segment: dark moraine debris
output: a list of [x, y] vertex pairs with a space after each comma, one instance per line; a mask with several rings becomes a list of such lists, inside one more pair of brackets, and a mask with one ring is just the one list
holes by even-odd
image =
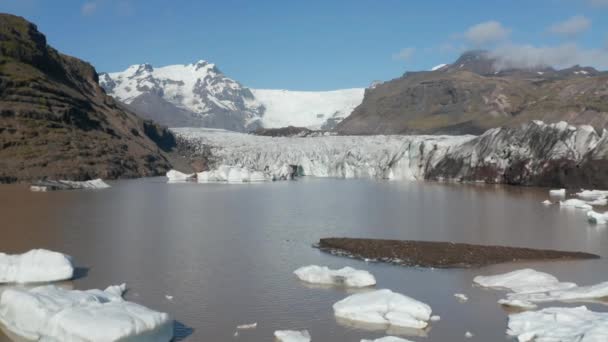
[[326, 252], [334, 254], [363, 259], [393, 263], [406, 266], [445, 268], [464, 268], [479, 267], [494, 264], [519, 261], [595, 259], [598, 255], [586, 253], [499, 246], [477, 245], [460, 243], [442, 242], [395, 240], [363, 239], [348, 238], [323, 238], [316, 247]]

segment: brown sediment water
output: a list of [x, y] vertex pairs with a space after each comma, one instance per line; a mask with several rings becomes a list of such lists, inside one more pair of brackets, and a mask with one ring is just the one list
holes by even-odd
[[[34, 248], [47, 248], [72, 255], [79, 266], [88, 270], [70, 284], [77, 289], [101, 288], [124, 282], [128, 285], [127, 299], [170, 314], [175, 318], [178, 341], [272, 341], [273, 331], [281, 329], [308, 329], [314, 341], [358, 341], [363, 338], [376, 338], [390, 332], [417, 341], [462, 341], [467, 330], [476, 335], [469, 341], [512, 341], [506, 335], [507, 312], [495, 302], [505, 294], [472, 286], [472, 277], [528, 267], [552, 273], [562, 280], [588, 285], [608, 280], [608, 263], [605, 259], [512, 263], [465, 269], [429, 269], [399, 266], [334, 256], [310, 247], [322, 238], [332, 236], [401, 240], [435, 241], [587, 252], [608, 257], [608, 231], [606, 227], [589, 225], [583, 211], [542, 205], [547, 196], [547, 189], [364, 180], [302, 179], [298, 181], [242, 185], [212, 184], [166, 184], [164, 177], [111, 182], [108, 190], [32, 193], [23, 185], [0, 185], [0, 252], [19, 253]], [[425, 331], [387, 330], [334, 319], [332, 305], [352, 293], [342, 288], [306, 286], [292, 274], [295, 269], [311, 263], [336, 268], [348, 266], [369, 271], [376, 276], [378, 289], [388, 288], [428, 303], [441, 318]], [[258, 322], [256, 329], [241, 330], [235, 339], [236, 325]], [[463, 304], [453, 297], [453, 293], [465, 293], [470, 299]], [[608, 311], [602, 304], [585, 304], [595, 311]]]
[[350, 238], [322, 238], [316, 246], [322, 250], [334, 254], [368, 260], [388, 262], [404, 266], [419, 267], [450, 268], [461, 268], [478, 267], [507, 262], [530, 261], [572, 260], [597, 259], [598, 255], [589, 253], [503, 246], [481, 245], [448, 242], [426, 241], [414, 241]]

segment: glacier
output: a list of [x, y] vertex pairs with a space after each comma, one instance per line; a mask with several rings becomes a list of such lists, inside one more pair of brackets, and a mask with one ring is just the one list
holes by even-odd
[[373, 136], [348, 136], [320, 135], [305, 137], [272, 137], [201, 128], [174, 128], [179, 144], [186, 146], [190, 154], [201, 155], [210, 151], [209, 161], [212, 170], [220, 165], [226, 165], [275, 174], [286, 165], [294, 166], [299, 176], [346, 178], [368, 178], [398, 180], [422, 180], [457, 181], [569, 187], [593, 185], [608, 188], [608, 175], [600, 171], [608, 159], [608, 132], [597, 133], [591, 126], [571, 126], [564, 122], [546, 124], [540, 121], [535, 121], [516, 127], [493, 128], [478, 136], [379, 135]]
[[41, 249], [35, 249], [19, 255], [11, 255], [0, 253], [0, 284], [5, 283], [30, 283], [51, 282], [72, 279], [74, 270], [71, 257], [62, 253]]
[[166, 313], [157, 312], [135, 303], [126, 301], [121, 297], [126, 288], [125, 284], [109, 287], [105, 290], [92, 290], [84, 291], [63, 289], [52, 285], [37, 287], [32, 289], [10, 288], [3, 291], [0, 300], [0, 322], [13, 333], [26, 339], [40, 341], [68, 341], [79, 342], [92, 341], [169, 342], [173, 336], [173, 322]]

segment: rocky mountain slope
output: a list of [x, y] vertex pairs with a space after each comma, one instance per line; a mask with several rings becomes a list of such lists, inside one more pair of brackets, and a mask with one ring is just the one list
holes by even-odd
[[511, 69], [484, 51], [472, 51], [464, 54], [454, 63], [437, 67], [431, 71], [407, 73], [399, 78], [379, 84], [366, 90], [363, 102], [345, 120], [338, 124], [337, 131], [342, 134], [397, 134], [401, 133], [456, 134], [479, 134], [490, 128], [501, 126], [513, 127], [532, 120], [542, 120], [549, 123], [564, 121], [573, 124], [589, 124], [597, 128], [608, 127], [608, 73], [598, 71], [592, 68], [575, 66], [564, 70], [556, 70], [551, 68], [521, 69]]
[[216, 130], [189, 128], [174, 129], [179, 140], [190, 146], [189, 150], [192, 156], [204, 156], [210, 160], [212, 168], [219, 165], [231, 165], [272, 174], [280, 174], [285, 165], [296, 167], [298, 174], [319, 177], [462, 181], [523, 185], [608, 188], [608, 175], [603, 171], [608, 165], [608, 130], [598, 134], [593, 127], [586, 125], [576, 127], [563, 122], [552, 124], [535, 121], [517, 127], [491, 129], [479, 136], [405, 135], [286, 137], [267, 137]]
[[99, 86], [97, 73], [91, 65], [76, 58], [65, 55], [47, 45], [45, 36], [37, 30], [36, 26], [20, 17], [0, 13], [0, 182], [9, 182], [42, 179], [60, 179], [83, 180], [93, 178], [114, 178], [158, 175], [169, 169], [170, 164], [163, 150], [170, 150], [175, 144], [175, 138], [169, 131], [151, 122], [140, 119], [106, 94]]
[[184, 65], [173, 65], [156, 68], [148, 64], [134, 65], [121, 72], [100, 74], [100, 84], [107, 93], [125, 104], [142, 116], [172, 127], [198, 127], [219, 128], [243, 132], [248, 132], [260, 128], [276, 128], [290, 126], [304, 127], [314, 129], [330, 129], [351, 113], [354, 108], [362, 102], [364, 90], [360, 88], [318, 92], [263, 89], [250, 89], [227, 77], [213, 64], [203, 61], [192, 64]]

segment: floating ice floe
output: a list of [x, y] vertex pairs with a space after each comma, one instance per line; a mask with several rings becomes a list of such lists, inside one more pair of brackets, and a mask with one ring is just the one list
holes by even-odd
[[560, 189], [553, 189], [549, 190], [549, 194], [550, 196], [559, 197], [565, 197], [566, 195], [566, 189], [562, 189], [564, 188]]
[[583, 301], [591, 301], [602, 298], [608, 297], [608, 282], [605, 282], [589, 286], [579, 286], [574, 283], [564, 282], [560, 282], [553, 276], [549, 274], [529, 269], [524, 269], [500, 275], [485, 277], [475, 277], [474, 282], [486, 287], [497, 288], [505, 288], [514, 291], [507, 294], [507, 298], [499, 300], [499, 304], [528, 309], [536, 308], [537, 303], [542, 303], [558, 301], [568, 302]]
[[274, 335], [277, 340], [281, 342], [311, 342], [311, 336], [307, 330], [298, 331], [290, 330], [280, 330], [274, 332]]
[[468, 296], [467, 296], [464, 294], [460, 293], [456, 293], [455, 295], [454, 293], [454, 298], [455, 296], [458, 300], [463, 302], [468, 301]]
[[467, 338], [471, 338], [475, 335], [469, 331], [468, 330], [465, 334], [465, 337]]
[[255, 171], [245, 168], [222, 165], [215, 169], [201, 172], [197, 174], [197, 179], [199, 183], [224, 182], [234, 183], [257, 182], [263, 182], [272, 180], [271, 176], [260, 171]]
[[126, 301], [121, 297], [126, 288], [125, 284], [118, 286], [112, 286], [104, 291], [98, 290], [79, 291], [62, 289], [51, 285], [34, 288], [29, 290], [14, 288], [4, 290], [0, 298], [0, 322], [14, 334], [30, 340], [43, 341], [135, 341], [166, 342], [173, 338], [173, 322], [166, 313], [156, 312], [138, 304]]
[[64, 190], [84, 190], [105, 189], [111, 187], [101, 179], [94, 179], [96, 180], [80, 181], [76, 181], [60, 180], [56, 181], [52, 180], [39, 181], [34, 183], [30, 186], [30, 190], [34, 192], [42, 192]]
[[507, 335], [516, 336], [519, 342], [529, 342], [533, 341], [540, 342], [599, 342], [608, 341], [608, 313], [599, 313], [588, 310], [585, 306], [571, 308], [548, 308], [537, 311], [531, 311], [514, 314], [509, 315]]
[[383, 289], [370, 292], [355, 294], [348, 297], [338, 302], [333, 305], [334, 313], [337, 317], [352, 321], [370, 324], [386, 325], [400, 327], [418, 329], [423, 329], [428, 326], [432, 311], [431, 307], [424, 303], [414, 299], [387, 289]]
[[71, 279], [73, 276], [74, 268], [70, 257], [61, 253], [51, 251], [42, 249], [36, 249], [19, 255], [11, 255], [0, 253], [0, 283], [26, 283], [49, 282]]
[[333, 270], [323, 266], [310, 265], [298, 269], [293, 273], [301, 280], [308, 283], [324, 285], [342, 285], [348, 287], [366, 287], [375, 285], [376, 281], [375, 277], [367, 271], [363, 270], [359, 270], [349, 267], [345, 267], [337, 270]]
[[364, 339], [361, 340], [361, 342], [412, 342], [412, 341], [402, 338], [391, 336], [388, 336], [384, 337], [372, 340]]
[[608, 212], [600, 213], [599, 213], [592, 210], [587, 212], [587, 217], [589, 222], [597, 224], [606, 224], [608, 221]]
[[576, 193], [576, 196], [581, 199], [587, 201], [592, 201], [600, 199], [604, 199], [608, 198], [608, 191], [606, 190], [583, 190], [583, 191]]
[[541, 204], [548, 205], [552, 205], [552, 202], [550, 200], [546, 200], [540, 203], [543, 203]]
[[238, 330], [244, 330], [253, 329], [257, 328], [257, 322], [254, 323], [247, 324], [243, 324], [239, 325], [237, 327]]
[[502, 274], [489, 276], [476, 276], [473, 280], [474, 283], [480, 286], [489, 288], [510, 290], [516, 293], [530, 293], [557, 290], [571, 288], [577, 286], [573, 283], [561, 282], [553, 275], [531, 269], [522, 269]]
[[430, 317], [430, 321], [437, 322], [435, 321], [440, 321], [441, 319], [442, 318], [438, 315], [434, 315]]
[[592, 205], [585, 201], [578, 199], [567, 199], [569, 200], [561, 201], [559, 202], [561, 207], [568, 207], [586, 210], [590, 210], [592, 209]]
[[169, 182], [181, 182], [192, 181], [196, 181], [196, 174], [188, 174], [175, 170], [171, 170], [167, 172], [166, 177], [168, 178]]

